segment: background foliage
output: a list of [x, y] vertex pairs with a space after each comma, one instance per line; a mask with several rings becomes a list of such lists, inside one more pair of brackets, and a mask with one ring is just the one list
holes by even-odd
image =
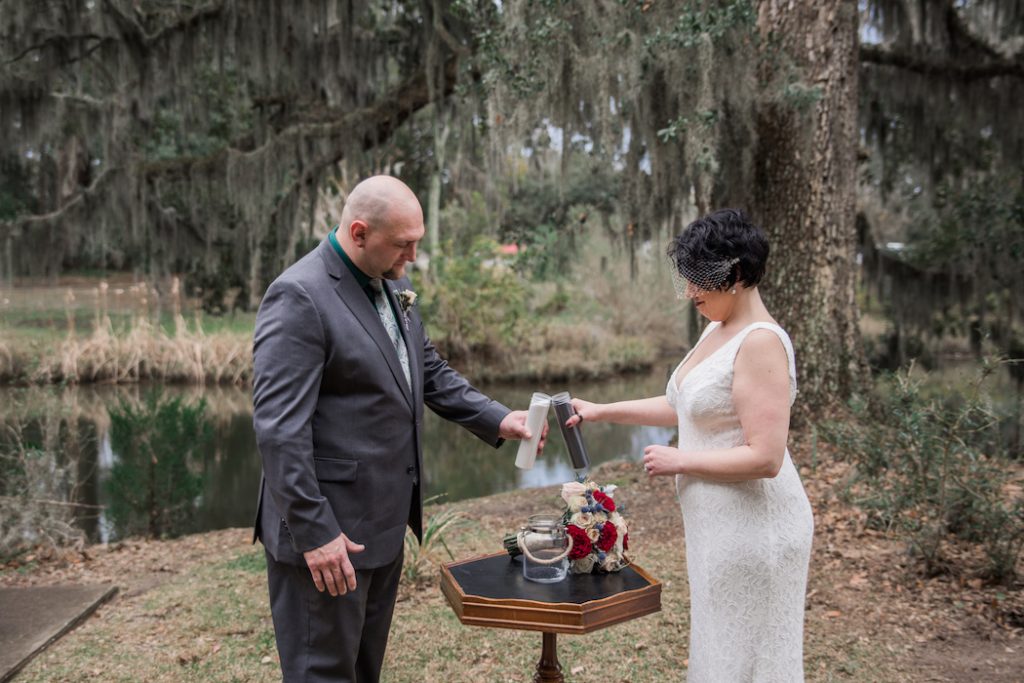
[[109, 512], [124, 535], [142, 534], [158, 538], [186, 531], [194, 500], [201, 492], [203, 479], [198, 469], [212, 436], [212, 428], [205, 416], [205, 401], [189, 404], [179, 397], [165, 397], [155, 390], [138, 406], [125, 402], [110, 412], [112, 448], [119, 456], [110, 471], [107, 487], [110, 498]]

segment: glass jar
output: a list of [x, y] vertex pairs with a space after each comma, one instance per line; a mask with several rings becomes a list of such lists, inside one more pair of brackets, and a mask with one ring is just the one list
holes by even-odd
[[552, 583], [564, 580], [568, 569], [568, 555], [571, 548], [571, 541], [562, 522], [561, 514], [537, 514], [529, 517], [528, 524], [520, 533], [518, 539], [519, 546], [523, 553], [523, 577], [528, 580], [543, 583]]

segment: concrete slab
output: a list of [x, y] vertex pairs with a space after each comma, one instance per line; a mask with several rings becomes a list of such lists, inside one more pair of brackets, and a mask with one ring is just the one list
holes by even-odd
[[8, 681], [37, 654], [85, 620], [96, 608], [116, 594], [118, 588], [104, 585], [70, 585], [64, 586], [30, 587], [0, 587], [0, 683]]

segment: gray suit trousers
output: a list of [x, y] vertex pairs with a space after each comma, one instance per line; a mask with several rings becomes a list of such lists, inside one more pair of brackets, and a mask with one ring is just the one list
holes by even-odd
[[396, 599], [403, 561], [403, 553], [390, 563], [378, 568], [356, 570], [357, 589], [333, 598], [328, 592], [317, 592], [308, 568], [278, 562], [267, 552], [269, 595], [284, 683], [375, 683], [379, 680]]

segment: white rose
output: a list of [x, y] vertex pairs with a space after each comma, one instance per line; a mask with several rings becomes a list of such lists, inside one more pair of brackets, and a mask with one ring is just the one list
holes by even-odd
[[571, 523], [581, 528], [586, 528], [593, 524], [594, 520], [594, 515], [591, 513], [576, 512], [570, 519]]
[[578, 496], [583, 496], [586, 489], [582, 483], [576, 482], [569, 482], [562, 485], [561, 496], [566, 503], [569, 504], [571, 500]]
[[593, 527], [586, 530], [586, 533], [591, 542], [595, 542], [600, 538], [600, 533], [596, 527]]
[[588, 555], [589, 556], [571, 562], [571, 568], [573, 573], [585, 574], [591, 572], [595, 563], [594, 559]]

